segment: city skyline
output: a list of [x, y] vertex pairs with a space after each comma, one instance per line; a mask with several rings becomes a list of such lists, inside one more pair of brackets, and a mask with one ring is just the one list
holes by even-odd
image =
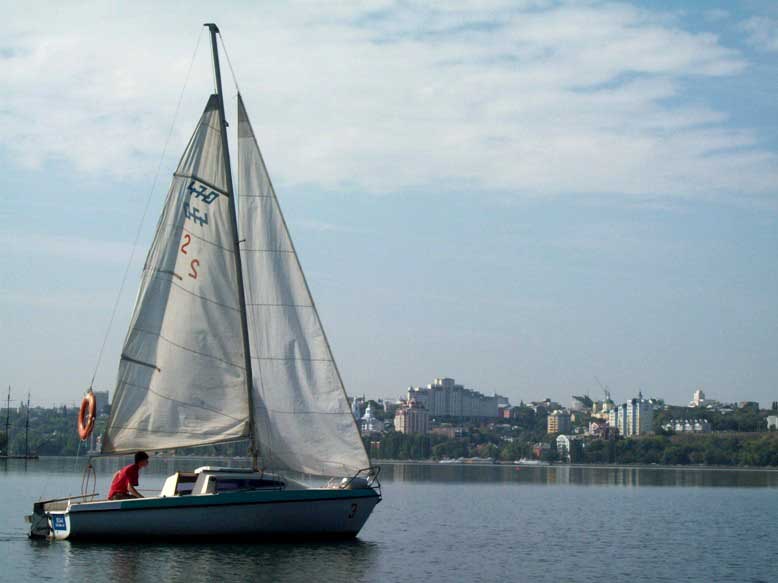
[[[573, 402], [580, 396], [587, 396], [595, 402], [603, 402], [605, 398], [603, 388], [607, 389], [613, 403], [625, 404], [632, 399], [643, 397], [647, 399], [661, 399], [667, 406], [695, 407], [695, 401], [702, 390], [699, 386], [694, 390], [690, 399], [673, 402], [667, 400], [660, 394], [643, 394], [640, 389], [633, 394], [620, 395], [619, 391], [612, 391], [606, 386], [599, 388], [599, 393], [584, 392], [579, 394], [573, 393], [565, 397], [552, 398], [547, 395], [531, 395], [521, 396], [515, 401], [497, 391], [484, 393], [477, 385], [463, 385], [456, 383], [467, 391], [479, 393], [486, 397], [507, 397], [512, 408], [522, 404], [540, 403], [546, 400], [559, 404], [562, 410], [568, 410]], [[425, 389], [435, 385], [435, 381], [444, 380], [457, 381], [448, 377], [438, 377], [431, 383], [416, 385], [409, 385], [395, 394], [373, 394], [363, 391], [347, 391], [349, 398], [380, 402], [385, 401], [399, 402], [406, 401], [411, 390]], [[31, 407], [78, 407], [82, 399], [80, 394], [70, 399], [47, 401], [30, 397]], [[702, 400], [720, 405], [737, 405], [743, 402], [757, 402], [761, 410], [769, 410], [778, 399], [763, 402], [755, 401], [747, 396], [736, 401], [724, 401], [706, 396]], [[93, 389], [98, 396], [107, 394], [108, 403], [112, 401], [113, 388], [94, 385]], [[11, 409], [19, 409], [25, 405], [24, 399], [15, 397], [16, 393], [13, 387], [5, 387], [12, 390]], [[0, 401], [0, 410], [5, 410], [6, 400]], [[28, 392], [24, 391], [25, 398]]]
[[[764, 406], [778, 399], [778, 275], [773, 267], [778, 246], [778, 106], [773, 98], [778, 77], [778, 9], [768, 3], [660, 2], [648, 9], [632, 3], [493, 2], [436, 7], [375, 2], [359, 8], [298, 5], [220, 8], [194, 2], [186, 13], [155, 4], [22, 7], [7, 2], [0, 58], [4, 67], [4, 110], [0, 115], [0, 167], [6, 184], [0, 238], [6, 251], [0, 260], [0, 386], [32, 393], [33, 403], [77, 403], [88, 386], [147, 199], [148, 210], [94, 386], [113, 391], [118, 360], [143, 262], [172, 170], [211, 88], [211, 72], [202, 36], [179, 113], [175, 112], [202, 22], [219, 22], [232, 60], [241, 62], [240, 87], [250, 89], [255, 128], [348, 393], [388, 397], [444, 374], [486, 394], [499, 393], [516, 402], [548, 397], [566, 403], [572, 394], [602, 395], [598, 377], [621, 401], [642, 392], [683, 404], [698, 387], [722, 402], [753, 400]], [[166, 156], [159, 158], [175, 117]]]

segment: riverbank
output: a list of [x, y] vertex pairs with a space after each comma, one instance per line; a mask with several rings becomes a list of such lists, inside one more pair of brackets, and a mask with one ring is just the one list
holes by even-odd
[[[398, 465], [417, 466], [458, 467], [464, 466], [469, 467], [515, 467], [523, 470], [552, 468], [629, 469], [670, 470], [705, 470], [771, 472], [778, 472], [778, 466], [740, 466], [696, 464], [692, 465], [652, 463], [648, 464], [640, 463], [629, 464], [619, 463], [579, 463], [547, 462], [542, 465], [520, 464], [510, 461], [497, 460], [491, 461], [484, 460], [472, 461], [449, 461], [445, 463], [435, 459], [413, 460], [389, 459], [374, 459], [370, 461], [375, 465], [393, 466]], [[249, 458], [244, 456], [166, 455], [154, 455], [153, 459], [166, 461], [185, 460], [190, 459], [205, 462], [222, 462], [229, 465], [249, 462]], [[29, 459], [52, 460], [109, 458], [114, 456], [33, 456], [26, 458], [22, 456], [0, 456], [0, 460], [20, 460]]]
[[633, 464], [574, 463], [550, 462], [546, 465], [523, 465], [513, 462], [497, 460], [490, 462], [451, 462], [444, 464], [432, 459], [424, 460], [407, 460], [373, 459], [372, 462], [377, 465], [410, 465], [433, 466], [481, 466], [485, 467], [500, 466], [516, 467], [523, 469], [556, 468], [582, 468], [605, 469], [639, 469], [672, 470], [704, 470], [778, 472], [778, 466], [750, 466], [700, 465], [643, 464], [639, 463]]

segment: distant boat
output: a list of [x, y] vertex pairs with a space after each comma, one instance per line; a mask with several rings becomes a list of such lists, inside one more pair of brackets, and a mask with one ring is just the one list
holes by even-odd
[[522, 466], [549, 466], [550, 464], [549, 462], [545, 461], [530, 459], [525, 458], [521, 458], [520, 460], [514, 462], [515, 465]]
[[444, 459], [437, 462], [440, 464], [495, 464], [495, 458], [484, 458], [475, 456], [477, 457], [467, 457], [469, 458], [462, 457], [454, 459]]
[[[33, 506], [31, 536], [61, 539], [191, 538], [255, 540], [284, 537], [354, 537], [381, 498], [377, 467], [372, 467], [349, 407], [344, 387], [293, 245], [240, 94], [238, 94], [238, 191], [233, 188], [216, 37], [219, 28], [209, 23], [216, 86], [176, 170], [145, 266], [141, 286], [122, 353], [113, 405], [102, 439], [102, 454], [121, 455], [140, 450], [167, 450], [248, 439], [252, 466], [241, 469], [206, 467], [170, 475], [158, 495], [140, 499], [100, 501], [93, 494], [42, 501]], [[324, 486], [312, 487], [270, 472], [286, 471], [332, 478]], [[88, 437], [93, 424], [94, 397], [81, 430]]]

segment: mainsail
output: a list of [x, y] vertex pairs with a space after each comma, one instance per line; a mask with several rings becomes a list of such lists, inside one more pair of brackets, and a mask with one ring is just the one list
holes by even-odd
[[123, 348], [111, 414], [104, 435], [102, 451], [107, 454], [140, 449], [163, 449], [221, 442], [248, 436], [248, 406], [243, 342], [227, 183], [221, 137], [217, 95], [212, 95], [176, 171], [144, 270], [142, 281], [131, 323]]
[[256, 436], [264, 466], [318, 475], [349, 475], [369, 466], [369, 460], [350, 409], [343, 385], [301, 268], [242, 100], [238, 95], [238, 167], [239, 219], [247, 311], [252, 362]]

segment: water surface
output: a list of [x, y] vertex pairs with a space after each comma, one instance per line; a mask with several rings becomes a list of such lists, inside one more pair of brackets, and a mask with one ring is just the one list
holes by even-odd
[[[0, 460], [0, 580], [24, 582], [86, 578], [92, 581], [210, 581], [214, 580], [307, 581], [584, 581], [777, 581], [778, 568], [770, 564], [778, 544], [778, 472], [671, 468], [632, 468], [552, 467], [515, 469], [507, 466], [445, 466], [401, 464], [383, 466], [384, 498], [356, 540], [350, 542], [290, 544], [108, 544], [30, 541], [23, 518], [36, 499], [80, 492], [84, 459], [45, 458], [38, 461]], [[169, 473], [202, 465], [229, 465], [225, 461], [155, 458], [141, 477], [141, 488], [158, 489]], [[105, 493], [111, 475], [123, 460], [107, 459], [97, 461], [97, 491]]]

